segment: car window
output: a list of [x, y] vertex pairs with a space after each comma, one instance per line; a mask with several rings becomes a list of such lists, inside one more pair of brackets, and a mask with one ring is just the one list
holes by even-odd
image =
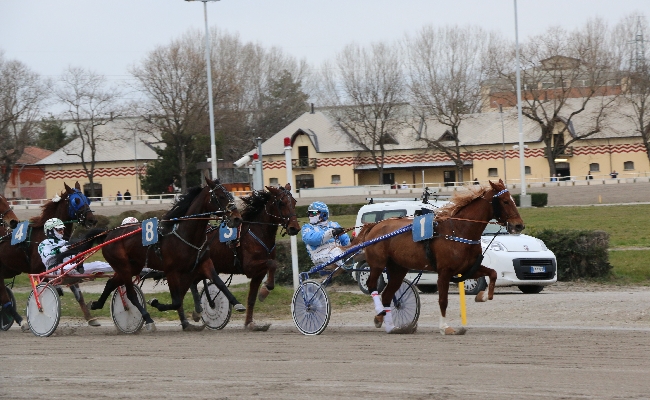
[[377, 222], [377, 220], [378, 212], [369, 212], [363, 214], [361, 220], [362, 223], [372, 223]]
[[383, 219], [393, 218], [398, 217], [403, 217], [407, 215], [407, 214], [406, 210], [402, 209], [403, 210], [396, 210], [384, 211]]
[[497, 224], [495, 219], [492, 219], [489, 224], [488, 223], [486, 227], [484, 230], [482, 235], [493, 235], [497, 234], [502, 235], [508, 234], [507, 231], [498, 224]]

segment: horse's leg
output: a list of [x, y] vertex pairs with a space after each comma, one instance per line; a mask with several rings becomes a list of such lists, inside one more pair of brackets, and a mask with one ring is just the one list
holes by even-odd
[[387, 333], [414, 333], [416, 326], [395, 327], [392, 321], [391, 307], [391, 303], [395, 294], [401, 285], [405, 276], [408, 271], [408, 269], [400, 267], [391, 263], [388, 266], [388, 282], [384, 290], [381, 295], [381, 301], [385, 315], [384, 316], [384, 328]]
[[253, 321], [253, 312], [256, 301], [256, 294], [265, 275], [259, 275], [251, 279], [249, 286], [249, 292], [247, 302], [247, 308], [245, 322], [245, 328], [251, 331], [267, 331], [271, 324], [256, 325]]
[[221, 279], [216, 271], [213, 267], [210, 272], [212, 276], [212, 280], [215, 285], [222, 291], [229, 301], [229, 302], [237, 312], [242, 312], [246, 311], [246, 309], [234, 296], [229, 289]]
[[125, 285], [126, 293], [127, 297], [132, 304], [138, 309], [142, 316], [145, 322], [145, 331], [152, 332], [156, 330], [155, 324], [149, 313], [145, 309], [143, 304], [141, 304], [137, 295], [133, 287], [133, 282]]
[[276, 271], [277, 267], [277, 261], [270, 259], [266, 261], [267, 267], [267, 279], [259, 290], [258, 298], [261, 302], [265, 300], [268, 295], [269, 295], [270, 291], [274, 289], [274, 275]]
[[[190, 287], [191, 293], [193, 298], [194, 306], [194, 310], [192, 314], [192, 318], [195, 322], [199, 322], [201, 318], [201, 314], [203, 311], [201, 304], [200, 293], [199, 295], [197, 284], [198, 286], [198, 281], [194, 281]], [[204, 278], [204, 287], [207, 288], [207, 282]]]
[[377, 290], [377, 284], [379, 277], [383, 272], [383, 268], [375, 268], [377, 269], [371, 267], [367, 283], [368, 290], [372, 296], [375, 312], [374, 323], [376, 328], [381, 328], [383, 323], [385, 314], [383, 305], [379, 294]]
[[487, 292], [481, 290], [475, 297], [475, 302], [485, 302], [493, 299], [495, 285], [497, 278], [497, 274], [495, 270], [485, 267], [482, 264], [472, 278], [477, 279], [483, 276], [488, 276], [490, 279], [490, 281]]
[[89, 326], [97, 327], [101, 325], [96, 317], [92, 317], [78, 284], [74, 284], [69, 287], [79, 305], [81, 309], [85, 319]]
[[448, 304], [448, 297], [450, 277], [442, 274], [439, 271], [438, 278], [438, 285], [439, 303], [441, 315], [439, 328], [441, 334], [446, 335], [463, 335], [466, 331], [464, 327], [462, 327], [457, 331], [455, 330], [446, 323], [446, 311]]
[[172, 301], [171, 304], [165, 304], [161, 303], [155, 298], [148, 303], [160, 311], [176, 310], [178, 314], [183, 330], [191, 331], [196, 330], [202, 330], [205, 326], [198, 327], [189, 323], [185, 316], [184, 310], [182, 306], [184, 297], [193, 282], [189, 276], [176, 274], [166, 274], [167, 279]]
[[95, 310], [101, 309], [104, 307], [105, 303], [108, 298], [118, 286], [115, 281], [116, 277], [111, 277], [113, 278], [108, 279], [105, 285], [105, 287], [102, 293], [98, 299], [89, 303], [90, 309]]

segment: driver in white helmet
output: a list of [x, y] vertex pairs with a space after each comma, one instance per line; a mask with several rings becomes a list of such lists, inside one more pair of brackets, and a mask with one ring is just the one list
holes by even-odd
[[[350, 239], [343, 228], [336, 222], [329, 220], [329, 210], [326, 204], [319, 201], [311, 203], [308, 209], [309, 224], [303, 225], [301, 232], [303, 241], [311, 258], [315, 265], [325, 263], [344, 252], [337, 246], [346, 246], [350, 244]], [[329, 265], [326, 269], [333, 269], [337, 266], [344, 266], [344, 261], [340, 260], [333, 264]]]
[[[47, 270], [57, 266], [56, 256], [68, 249], [68, 243], [63, 237], [65, 227], [62, 221], [57, 218], [52, 218], [45, 221], [44, 228], [46, 235], [46, 239], [41, 242], [38, 247], [38, 252]], [[108, 263], [100, 261], [85, 263], [81, 266], [73, 263], [68, 264], [62, 268], [66, 271], [74, 268], [75, 270], [70, 273], [78, 272], [88, 274], [101, 273], [112, 273], [113, 270]], [[64, 262], [73, 257], [64, 258]], [[56, 271], [57, 274], [61, 271]]]

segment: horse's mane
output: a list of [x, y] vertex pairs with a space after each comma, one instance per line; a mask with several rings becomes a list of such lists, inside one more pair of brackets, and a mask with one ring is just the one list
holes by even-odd
[[30, 225], [33, 227], [42, 227], [48, 219], [53, 218], [55, 214], [60, 202], [64, 201], [68, 195], [66, 191], [64, 191], [59, 194], [61, 199], [57, 202], [50, 200], [41, 206], [41, 215], [30, 218]]
[[203, 188], [200, 186], [189, 188], [187, 193], [179, 197], [179, 199], [175, 202], [170, 210], [164, 215], [163, 219], [169, 219], [178, 218], [184, 216], [187, 212], [190, 206], [195, 199], [201, 192]]
[[248, 196], [241, 197], [241, 201], [243, 202], [244, 206], [241, 212], [242, 218], [245, 220], [250, 220], [261, 212], [271, 197], [271, 193], [263, 190], [257, 190], [252, 192], [252, 194]]
[[474, 186], [467, 189], [468, 190], [454, 192], [451, 202], [435, 211], [436, 218], [435, 216], [436, 221], [443, 221], [448, 219], [456, 214], [461, 209], [477, 198], [483, 195], [490, 188], [483, 186]]

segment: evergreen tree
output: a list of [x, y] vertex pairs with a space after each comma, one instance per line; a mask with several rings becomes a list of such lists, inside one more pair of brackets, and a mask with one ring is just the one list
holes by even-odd
[[58, 150], [75, 138], [68, 136], [64, 128], [62, 121], [57, 119], [51, 114], [49, 117], [43, 118], [39, 124], [37, 134], [36, 146], [45, 149], [53, 151]]
[[283, 70], [280, 76], [270, 81], [268, 89], [261, 99], [262, 104], [261, 115], [258, 121], [259, 128], [257, 130], [263, 138], [267, 138], [278, 132], [305, 112], [308, 111], [307, 101], [309, 96], [302, 91], [302, 83], [300, 79], [295, 79], [289, 71]]

